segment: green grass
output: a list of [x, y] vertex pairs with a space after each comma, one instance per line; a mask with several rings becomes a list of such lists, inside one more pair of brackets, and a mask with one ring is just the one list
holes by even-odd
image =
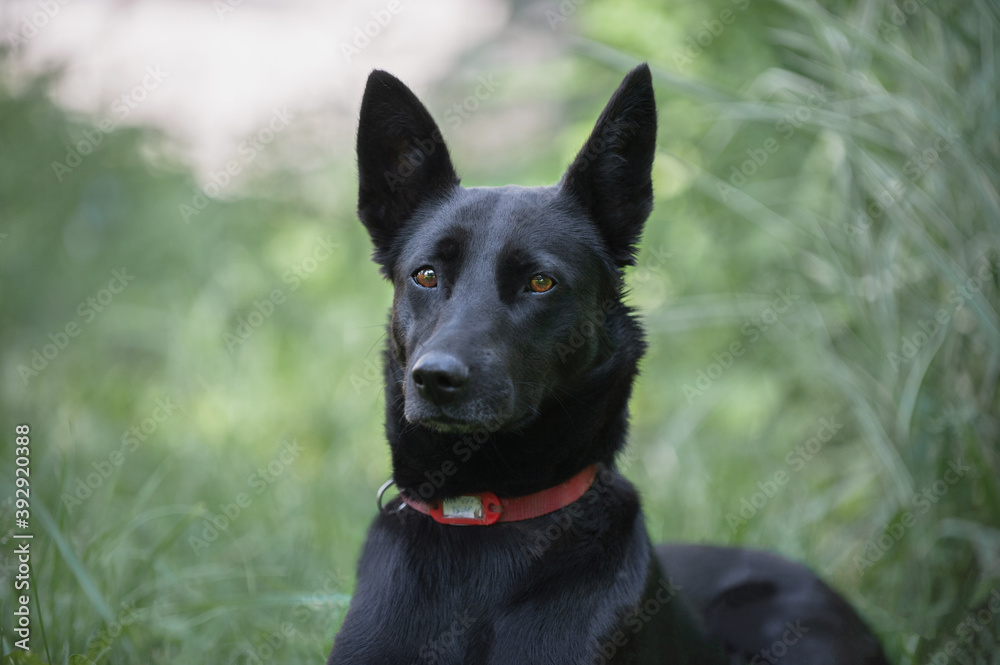
[[[650, 348], [633, 402], [632, 444], [622, 466], [643, 492], [650, 532], [659, 539], [745, 544], [773, 549], [809, 563], [855, 604], [881, 635], [894, 662], [923, 664], [953, 640], [962, 653], [949, 663], [1000, 663], [1000, 620], [987, 609], [992, 590], [1000, 589], [1000, 472], [998, 424], [1000, 220], [997, 74], [1000, 15], [991, 3], [883, 2], [690, 3], [661, 8], [658, 3], [588, 1], [551, 35], [566, 51], [530, 69], [482, 51], [436, 92], [418, 90], [439, 119], [483, 71], [504, 83], [471, 119], [445, 133], [467, 184], [542, 183], [557, 180], [625, 69], [645, 58], [655, 71], [661, 125], [655, 177], [657, 201], [629, 287], [648, 329]], [[52, 105], [46, 78], [22, 89], [0, 82], [0, 432], [12, 442], [16, 422], [32, 427], [33, 654], [14, 656], [12, 567], [0, 571], [0, 652], [14, 662], [85, 663], [257, 662], [322, 662], [351, 595], [354, 563], [374, 506], [374, 491], [389, 473], [377, 366], [390, 290], [367, 260], [368, 242], [353, 213], [355, 180], [347, 136], [338, 160], [317, 172], [296, 172], [265, 156], [240, 185], [240, 195], [214, 201], [187, 225], [178, 210], [200, 184], [155, 131], [120, 128], [59, 183], [51, 167], [95, 120], [75, 117]], [[18, 369], [71, 321], [81, 330], [27, 385]], [[123, 268], [136, 277], [91, 321], [77, 311]], [[733, 19], [688, 61], [682, 48], [726, 10]], [[13, 496], [13, 459], [0, 458], [0, 500]], [[270, 312], [244, 342], [231, 338], [256, 309]], [[0, 536], [13, 527], [13, 504], [0, 502]], [[982, 268], [985, 280], [968, 294], [956, 289]], [[544, 119], [520, 136], [513, 129], [526, 114]], [[488, 138], [498, 125], [510, 135], [502, 151]], [[953, 482], [948, 463], [958, 460], [972, 469]], [[750, 159], [745, 183], [732, 175]], [[987, 626], [962, 636], [978, 616]], [[5, 562], [14, 541], [3, 536]]]

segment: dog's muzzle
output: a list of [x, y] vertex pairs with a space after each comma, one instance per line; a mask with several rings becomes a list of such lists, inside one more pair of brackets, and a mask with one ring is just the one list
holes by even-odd
[[464, 432], [476, 430], [495, 431], [503, 427], [514, 418], [514, 391], [512, 382], [504, 369], [485, 361], [473, 366], [455, 354], [442, 350], [430, 350], [417, 358], [409, 369], [406, 380], [404, 415], [408, 421], [420, 424], [441, 432]]

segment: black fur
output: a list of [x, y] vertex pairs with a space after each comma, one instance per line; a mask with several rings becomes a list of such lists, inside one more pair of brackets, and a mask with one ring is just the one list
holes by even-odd
[[649, 544], [635, 490], [614, 468], [625, 441], [631, 388], [645, 344], [632, 312], [622, 302], [622, 268], [633, 263], [642, 227], [652, 207], [651, 168], [655, 149], [656, 113], [650, 71], [644, 64], [628, 74], [597, 121], [594, 131], [556, 187], [462, 188], [434, 120], [409, 89], [385, 71], [371, 73], [362, 104], [358, 137], [359, 215], [375, 246], [374, 257], [395, 288], [385, 360], [386, 426], [396, 484], [404, 495], [426, 501], [488, 491], [505, 498], [526, 495], [557, 485], [593, 463], [601, 469], [593, 486], [578, 502], [543, 517], [491, 526], [446, 526], [396, 501], [374, 520], [360, 559], [356, 592], [330, 655], [330, 663], [522, 664], [527, 663], [719, 663], [768, 662], [758, 653], [786, 621], [808, 621], [793, 663], [884, 664], [880, 647], [851, 609], [805, 568], [764, 554], [722, 549], [710, 557], [684, 545], [658, 551]]

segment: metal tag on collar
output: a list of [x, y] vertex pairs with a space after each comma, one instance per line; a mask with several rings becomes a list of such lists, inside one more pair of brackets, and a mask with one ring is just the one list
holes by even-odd
[[465, 495], [443, 499], [431, 506], [430, 513], [434, 520], [442, 524], [455, 525], [492, 525], [500, 519], [502, 512], [502, 506], [497, 496], [491, 492], [485, 492], [481, 494]]

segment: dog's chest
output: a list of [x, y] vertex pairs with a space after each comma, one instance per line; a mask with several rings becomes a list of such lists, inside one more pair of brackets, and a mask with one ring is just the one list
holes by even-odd
[[627, 586], [639, 585], [638, 589], [615, 588], [622, 580], [609, 561], [594, 571], [567, 561], [544, 560], [523, 545], [517, 534], [488, 543], [464, 537], [470, 533], [461, 527], [417, 533], [383, 533], [376, 525], [365, 552], [352, 607], [336, 640], [332, 662], [426, 663], [435, 665], [532, 663], [537, 662], [588, 663], [599, 648], [603, 636], [620, 621], [623, 604], [641, 590], [641, 580], [632, 580]]

